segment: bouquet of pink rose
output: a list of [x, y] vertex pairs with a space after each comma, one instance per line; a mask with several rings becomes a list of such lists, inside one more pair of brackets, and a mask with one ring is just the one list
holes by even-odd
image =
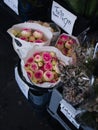
[[11, 31], [14, 36], [23, 40], [28, 41], [26, 42], [37, 43], [42, 43], [47, 41], [47, 38], [45, 37], [43, 32], [42, 31], [25, 28], [23, 28], [19, 30], [15, 29], [12, 29]]
[[60, 76], [61, 74], [59, 68], [59, 64], [62, 63], [65, 65], [70, 65], [68, 64], [72, 63], [72, 58], [67, 57], [63, 55], [62, 54], [58, 49], [52, 46], [45, 46], [39, 47], [41, 46], [35, 46], [35, 47], [31, 49], [28, 53], [27, 57], [23, 59], [21, 63], [22, 69], [23, 74], [27, 81], [28, 81], [32, 84], [34, 84], [41, 87], [47, 87], [45, 88], [56, 85], [60, 80]]
[[40, 84], [44, 82], [49, 82], [54, 83], [58, 81], [60, 74], [60, 72], [58, 66], [58, 59], [56, 55], [56, 53], [47, 51], [43, 51], [45, 52], [37, 52], [32, 55], [34, 56], [32, 56], [26, 61], [25, 65], [25, 69], [27, 73], [27, 74], [32, 82]]
[[53, 36], [52, 32], [47, 28], [39, 24], [35, 23], [24, 22], [24, 23], [17, 24], [12, 26], [12, 27], [7, 30], [7, 31], [12, 38], [12, 43], [15, 50], [19, 56], [20, 58], [24, 58], [27, 54], [30, 49], [36, 45], [41, 46], [46, 45], [50, 45], [51, 40]]
[[62, 33], [64, 34], [61, 34], [58, 38], [57, 43], [56, 41], [55, 47], [56, 47], [66, 56], [72, 57], [74, 53], [74, 50], [75, 46], [79, 45], [79, 41], [76, 39], [77, 38], [73, 36], [68, 34]]

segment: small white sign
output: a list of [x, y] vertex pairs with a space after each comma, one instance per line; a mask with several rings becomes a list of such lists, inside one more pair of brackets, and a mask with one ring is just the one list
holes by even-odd
[[78, 129], [79, 129], [80, 125], [77, 121], [76, 123], [75, 117], [79, 114], [83, 112], [81, 110], [77, 110], [70, 104], [63, 99], [60, 101], [60, 107], [61, 107], [60, 111], [66, 116], [64, 117], [67, 117], [70, 122]]
[[58, 2], [53, 1], [51, 13], [51, 17], [52, 21], [53, 21], [58, 25], [65, 31], [70, 34], [72, 34], [73, 29], [75, 21], [77, 18], [77, 16], [76, 16], [67, 10], [57, 3]]
[[29, 88], [27, 84], [23, 82], [18, 73], [17, 66], [15, 69], [15, 78], [20, 89], [26, 98], [28, 99], [28, 94]]
[[18, 15], [19, 14], [18, 9], [18, 0], [4, 0], [4, 3], [8, 6]]
[[95, 46], [93, 58], [97, 58], [96, 54], [98, 53], [98, 43], [96, 43], [96, 46]]

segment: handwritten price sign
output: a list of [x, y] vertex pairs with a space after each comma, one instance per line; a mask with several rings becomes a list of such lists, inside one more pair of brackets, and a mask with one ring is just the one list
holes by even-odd
[[73, 29], [75, 21], [77, 18], [78, 17], [74, 15], [70, 12], [57, 3], [58, 2], [53, 1], [51, 13], [51, 17], [52, 21], [53, 21], [58, 25], [65, 31], [70, 34], [72, 34]]
[[17, 14], [19, 14], [18, 11], [18, 0], [4, 0], [4, 3], [8, 6]]

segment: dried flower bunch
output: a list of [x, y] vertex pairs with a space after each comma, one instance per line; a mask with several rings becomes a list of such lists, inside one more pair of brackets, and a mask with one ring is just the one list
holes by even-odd
[[98, 61], [98, 60], [94, 59], [93, 58], [94, 47], [92, 46], [88, 47], [90, 48], [81, 47], [83, 46], [79, 46], [75, 48], [75, 52], [77, 57], [76, 64], [71, 65], [67, 66], [63, 67], [65, 66], [60, 65], [60, 70], [62, 73], [62, 80], [64, 83], [62, 94], [64, 99], [68, 101], [70, 103], [75, 106], [78, 105], [81, 109], [85, 109], [87, 111], [81, 115], [77, 117], [76, 118], [77, 121], [82, 124], [86, 125], [95, 129], [96, 130], [98, 129], [98, 79], [96, 78], [94, 83], [93, 86], [91, 86], [90, 81], [90, 77], [92, 74], [96, 74], [95, 64], [97, 67]]
[[86, 101], [82, 106], [81, 104], [81, 108], [86, 110], [86, 112], [79, 117], [77, 117], [77, 121], [81, 123], [85, 124], [93, 128], [95, 129], [93, 130], [97, 130], [98, 128], [98, 78], [96, 78], [95, 82], [93, 88], [94, 86], [93, 91], [94, 89], [94, 94], [92, 93], [93, 96]]
[[79, 104], [85, 100], [89, 94], [90, 80], [89, 76], [91, 73], [92, 67], [90, 70], [90, 64], [89, 65], [88, 67], [88, 62], [91, 63], [89, 62], [90, 60], [90, 58], [87, 52], [87, 49], [83, 48], [79, 46], [77, 46], [75, 50], [76, 56], [77, 57], [76, 64], [68, 65], [70, 66], [65, 66], [59, 65], [60, 70], [62, 74], [61, 77], [62, 81], [64, 82], [63, 91], [62, 96], [63, 94], [63, 98], [73, 105], [75, 105]]

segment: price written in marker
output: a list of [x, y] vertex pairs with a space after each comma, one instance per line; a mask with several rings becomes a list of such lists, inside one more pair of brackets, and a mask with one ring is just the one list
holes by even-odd
[[57, 3], [58, 2], [53, 1], [51, 13], [51, 17], [52, 21], [53, 21], [58, 25], [65, 31], [70, 34], [72, 34], [73, 29], [75, 21], [77, 18], [77, 16], [76, 16], [67, 10]]

